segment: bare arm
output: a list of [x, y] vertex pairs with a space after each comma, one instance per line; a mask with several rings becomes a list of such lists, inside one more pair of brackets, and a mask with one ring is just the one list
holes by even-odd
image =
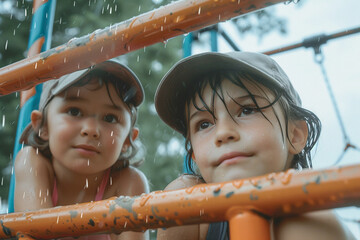
[[328, 210], [313, 212], [297, 216], [280, 219], [276, 220], [274, 228], [275, 238], [277, 240], [284, 240], [288, 239], [297, 240], [336, 240], [340, 239], [345, 240], [355, 240], [355, 239], [351, 232], [347, 228], [343, 226], [339, 220], [333, 212]]
[[22, 211], [35, 210], [45, 208], [53, 207], [51, 196], [52, 190], [50, 186], [50, 180], [52, 173], [50, 162], [33, 148], [31, 147], [26, 147], [17, 154], [15, 162], [15, 175], [16, 179], [14, 201], [14, 207], [16, 212]]
[[[208, 225], [204, 223], [204, 227], [200, 227], [203, 225], [196, 225], [178, 226], [165, 229], [158, 229], [157, 238], [159, 240], [165, 240], [169, 239], [174, 240], [180, 240], [184, 239], [191, 240], [196, 240], [205, 239], [207, 231]], [[164, 190], [174, 190], [183, 188], [187, 188], [198, 184], [205, 183], [197, 177], [192, 175], [182, 175], [169, 184]]]
[[[121, 177], [122, 181], [118, 183], [120, 183], [119, 189], [121, 189], [117, 194], [118, 196], [122, 195], [131, 196], [137, 196], [143, 193], [149, 193], [149, 185], [146, 177], [142, 172], [135, 168], [130, 167], [125, 169], [121, 170]], [[114, 235], [111, 237], [120, 240], [149, 240], [149, 232], [145, 231], [144, 233], [140, 232], [132, 232], [124, 232], [119, 235]], [[124, 186], [127, 186], [125, 190]]]

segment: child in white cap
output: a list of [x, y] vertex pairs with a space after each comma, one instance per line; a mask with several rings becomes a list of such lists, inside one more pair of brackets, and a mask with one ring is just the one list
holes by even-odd
[[[95, 201], [122, 195], [133, 196], [149, 192], [147, 180], [143, 173], [134, 167], [139, 163], [132, 160], [138, 149], [134, 141], [137, 137], [139, 131], [135, 126], [137, 115], [137, 109], [144, 99], [144, 92], [140, 82], [134, 73], [127, 67], [115, 61], [106, 61], [89, 68], [71, 73], [55, 80], [51, 80], [44, 83], [38, 110], [34, 110], [31, 115], [31, 122], [24, 131], [20, 141], [27, 145], [17, 155], [15, 163], [15, 173], [16, 179], [14, 204], [16, 212]], [[76, 239], [148, 239], [148, 233], [125, 232], [119, 235], [100, 234], [83, 237]]]
[[[314, 113], [301, 107], [301, 100], [285, 73], [275, 61], [266, 55], [247, 52], [231, 52], [229, 53], [204, 53], [188, 57], [178, 62], [164, 77], [160, 83], [155, 96], [155, 106], [160, 117], [164, 122], [184, 136], [186, 140], [185, 146], [187, 151], [187, 166], [192, 175], [182, 175], [167, 186], [165, 190], [170, 190], [189, 187], [202, 183], [215, 183], [253, 177], [286, 170], [290, 168], [302, 169], [311, 167], [311, 150], [318, 140], [321, 129], [321, 122]], [[288, 218], [270, 220], [272, 239], [280, 240], [313, 239], [353, 239], [352, 235], [345, 229], [331, 211], [321, 211]], [[175, 227], [158, 230], [158, 240], [170, 239], [175, 240], [179, 239], [218, 240], [229, 239], [228, 222], [215, 223]]]

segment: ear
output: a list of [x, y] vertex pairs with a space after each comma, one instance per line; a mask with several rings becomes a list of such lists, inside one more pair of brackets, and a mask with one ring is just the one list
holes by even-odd
[[135, 126], [132, 130], [132, 133], [130, 137], [129, 135], [129, 137], [127, 137], [123, 145], [122, 152], [126, 152], [128, 148], [130, 145], [130, 138], [131, 137], [132, 141], [135, 141], [137, 138], [139, 133], [139, 129], [136, 127]]
[[36, 110], [33, 110], [31, 114], [31, 121], [32, 127], [35, 131], [39, 131], [39, 137], [43, 139], [44, 140], [48, 140], [48, 131], [46, 126], [41, 126], [42, 118], [43, 120], [43, 115], [40, 111]]
[[308, 135], [308, 128], [306, 122], [302, 120], [296, 120], [298, 121], [294, 121], [289, 124], [289, 139], [290, 143], [289, 152], [294, 155], [299, 153], [302, 151], [306, 144]]

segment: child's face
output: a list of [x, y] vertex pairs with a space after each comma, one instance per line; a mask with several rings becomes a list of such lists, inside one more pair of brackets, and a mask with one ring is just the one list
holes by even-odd
[[[228, 181], [236, 179], [252, 177], [285, 170], [288, 166], [293, 156], [290, 152], [291, 145], [286, 137], [286, 133], [284, 116], [278, 103], [262, 110], [266, 118], [255, 108], [256, 106], [246, 91], [228, 80], [222, 81], [222, 88], [224, 95], [224, 99], [228, 109], [227, 110], [222, 101], [216, 96], [214, 100], [214, 113], [216, 118], [215, 122], [212, 116], [208, 111], [199, 111], [191, 103], [189, 110], [189, 127], [190, 139], [194, 154], [194, 159], [199, 168], [201, 174], [206, 182], [217, 182]], [[274, 101], [274, 97], [272, 93], [264, 87], [260, 88], [248, 81], [243, 81], [247, 88], [255, 97], [259, 107], [267, 106]], [[213, 92], [208, 85], [204, 90], [203, 97], [207, 105], [211, 107]], [[197, 96], [196, 102], [198, 107], [205, 109]]]
[[72, 87], [63, 93], [56, 96], [51, 101], [48, 106], [47, 117], [47, 123], [42, 130], [42, 138], [49, 141], [50, 150], [53, 156], [53, 163], [58, 166], [78, 173], [89, 174], [99, 172], [108, 168], [116, 162], [123, 148], [131, 127], [131, 117], [127, 107], [116, 93], [113, 86], [109, 83], [109, 89], [113, 102], [111, 100], [109, 96], [105, 85], [97, 89], [90, 85], [98, 83], [93, 81], [86, 85], [79, 87]]

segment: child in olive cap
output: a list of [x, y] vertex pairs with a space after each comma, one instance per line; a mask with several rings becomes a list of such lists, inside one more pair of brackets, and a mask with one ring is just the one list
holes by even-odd
[[[301, 100], [285, 73], [274, 60], [264, 54], [245, 52], [231, 52], [229, 53], [203, 53], [185, 58], [173, 66], [160, 83], [155, 96], [155, 105], [160, 118], [172, 128], [182, 134], [186, 138], [187, 165], [192, 175], [182, 175], [167, 186], [166, 190], [189, 187], [202, 183], [215, 183], [253, 177], [286, 170], [290, 168], [301, 169], [311, 167], [311, 150], [318, 140], [321, 129], [321, 122], [314, 113], [301, 107]], [[272, 239], [280, 240], [285, 239], [353, 239], [351, 235], [341, 224], [331, 211], [321, 211], [288, 218], [270, 219]], [[227, 222], [182, 226], [158, 230], [158, 240], [169, 239], [183, 239], [216, 240], [229, 239]]]
[[[20, 141], [28, 145], [17, 154], [15, 165], [16, 184], [15, 189], [15, 211], [26, 211], [100, 200], [116, 196], [126, 195], [130, 196], [139, 195], [149, 190], [147, 181], [143, 173], [130, 165], [137, 164], [131, 161], [138, 150], [134, 141], [138, 135], [138, 130], [135, 126], [137, 115], [137, 109], [144, 99], [144, 92], [140, 82], [136, 76], [129, 68], [115, 61], [106, 61], [90, 68], [74, 72], [55, 80], [51, 80], [44, 83], [38, 110], [34, 110], [31, 115], [31, 123], [25, 128]], [[148, 233], [125, 232], [118, 235], [101, 234], [81, 237], [76, 239], [148, 239]]]

